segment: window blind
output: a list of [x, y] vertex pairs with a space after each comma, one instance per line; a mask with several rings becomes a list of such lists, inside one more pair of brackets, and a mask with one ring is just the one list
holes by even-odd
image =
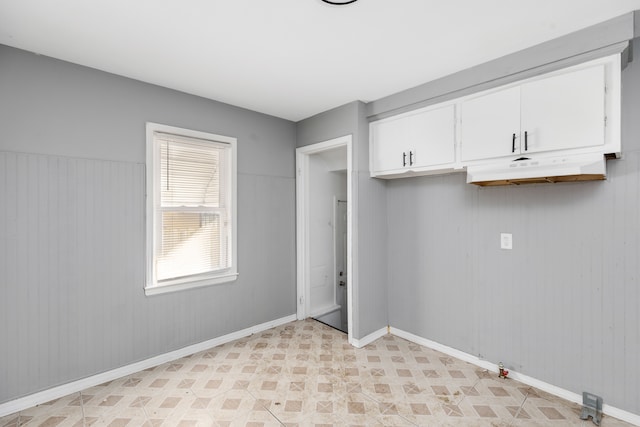
[[154, 136], [159, 147], [159, 195], [156, 207], [157, 231], [156, 240], [157, 246], [156, 278], [160, 281], [201, 274], [227, 268], [229, 260], [227, 253], [230, 226], [228, 216], [228, 181], [227, 177], [229, 144], [156, 132]]

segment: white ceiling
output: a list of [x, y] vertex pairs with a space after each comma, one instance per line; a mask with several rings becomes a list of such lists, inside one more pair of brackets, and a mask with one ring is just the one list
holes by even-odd
[[363, 0], [346, 6], [329, 6], [317, 0], [0, 0], [0, 43], [284, 118], [296, 121], [354, 100], [371, 101], [606, 20], [640, 8], [640, 0]]

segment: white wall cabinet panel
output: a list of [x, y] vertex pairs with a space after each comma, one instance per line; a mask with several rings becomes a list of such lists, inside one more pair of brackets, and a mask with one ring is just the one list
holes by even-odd
[[447, 164], [454, 162], [455, 158], [455, 108], [452, 104], [448, 106], [428, 111], [408, 117], [407, 140], [411, 151], [410, 160], [411, 166], [416, 168]]
[[521, 152], [528, 153], [603, 145], [605, 141], [605, 82], [604, 65], [597, 66], [536, 81], [521, 86], [521, 130], [523, 139], [526, 131], [526, 140], [521, 140]]
[[401, 168], [406, 165], [407, 149], [405, 145], [406, 139], [405, 132], [407, 125], [406, 119], [398, 118], [393, 118], [395, 119], [371, 124], [371, 136], [375, 150], [372, 151], [373, 171], [379, 172], [392, 170]]
[[514, 87], [462, 102], [461, 107], [461, 137], [462, 141], [461, 152], [462, 161], [485, 159], [508, 155], [519, 149], [520, 133], [520, 87]]
[[437, 169], [443, 165], [451, 165], [455, 160], [455, 105], [450, 105], [435, 109], [421, 110], [371, 123], [371, 166], [372, 176], [383, 176], [391, 174], [416, 173]]
[[605, 70], [603, 64], [545, 78], [466, 100], [461, 103], [461, 158], [463, 162], [508, 156], [596, 146], [605, 144]]

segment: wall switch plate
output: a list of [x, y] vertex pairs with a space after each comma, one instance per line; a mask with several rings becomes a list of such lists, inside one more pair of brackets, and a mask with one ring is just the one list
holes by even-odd
[[512, 234], [510, 233], [501, 233], [500, 235], [500, 239], [501, 249], [505, 249], [510, 250], [513, 248], [512, 239]]

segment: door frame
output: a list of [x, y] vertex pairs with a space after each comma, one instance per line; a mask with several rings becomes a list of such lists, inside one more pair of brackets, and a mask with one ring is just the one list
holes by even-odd
[[297, 234], [296, 238], [297, 278], [297, 319], [302, 320], [307, 318], [310, 311], [309, 298], [311, 291], [310, 285], [309, 234], [309, 183], [308, 176], [310, 155], [345, 146], [347, 150], [347, 280], [347, 293], [348, 339], [351, 343], [353, 326], [353, 266], [352, 257], [353, 207], [352, 198], [354, 193], [352, 176], [353, 170], [353, 158], [352, 135], [344, 136], [302, 147], [296, 149], [296, 228]]
[[[337, 236], [338, 227], [337, 229], [338, 221], [345, 222], [344, 226], [348, 234], [348, 226], [346, 223], [346, 215], [349, 208], [349, 204], [348, 200], [341, 200], [334, 195], [333, 200], [333, 239], [334, 255], [333, 259], [334, 275], [334, 279], [338, 284], [341, 279], [340, 276], [336, 276], [338, 269], [338, 246], [346, 245], [342, 251], [344, 261], [339, 261], [344, 271], [347, 284], [352, 280], [348, 275], [346, 260], [347, 252], [346, 241], [344, 241], [344, 235]], [[340, 214], [340, 204], [345, 203], [345, 220], [337, 219], [343, 217]], [[334, 286], [334, 300], [337, 304], [338, 294], [338, 286]], [[342, 321], [342, 308], [341, 306], [340, 315], [341, 328], [343, 326]], [[347, 289], [344, 287], [345, 297], [345, 301], [349, 300], [346, 294]], [[349, 307], [345, 307], [347, 311], [347, 329], [348, 327], [348, 317]], [[343, 292], [342, 287], [339, 292]]]

